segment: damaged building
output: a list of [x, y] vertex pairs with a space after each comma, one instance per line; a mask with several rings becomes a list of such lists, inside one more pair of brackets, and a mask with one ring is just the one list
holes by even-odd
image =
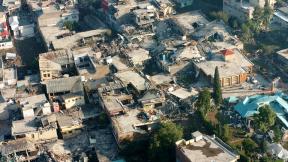
[[39, 67], [41, 78], [42, 81], [64, 77], [63, 76], [66, 74], [71, 74], [71, 69], [72, 71], [74, 66], [75, 67], [74, 63], [74, 59], [72, 54], [70, 51], [66, 50], [59, 50], [57, 51], [53, 51], [45, 53], [40, 54], [39, 57]]
[[44, 143], [53, 141], [57, 140], [58, 136], [57, 135], [57, 127], [56, 122], [50, 123], [44, 126], [40, 119], [28, 118], [30, 119], [26, 119], [15, 121], [12, 122], [12, 128], [11, 132], [12, 136], [16, 139], [24, 139], [22, 138], [35, 142]]

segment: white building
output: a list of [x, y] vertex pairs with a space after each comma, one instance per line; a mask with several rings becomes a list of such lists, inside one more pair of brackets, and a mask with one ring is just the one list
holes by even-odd
[[40, 115], [46, 115], [51, 114], [51, 106], [46, 97], [44, 94], [39, 95], [31, 96], [30, 97], [19, 99], [19, 103], [20, 103], [22, 114], [24, 118], [24, 119], [29, 118]]
[[[235, 17], [239, 20], [243, 22], [244, 22], [252, 18], [253, 16], [254, 8], [257, 7], [263, 8], [265, 4], [266, 0], [249, 0], [249, 2], [244, 2], [244, 0], [223, 0], [223, 11], [227, 13], [231, 16]], [[268, 0], [269, 5], [273, 8], [275, 3], [276, 3], [276, 0]]]

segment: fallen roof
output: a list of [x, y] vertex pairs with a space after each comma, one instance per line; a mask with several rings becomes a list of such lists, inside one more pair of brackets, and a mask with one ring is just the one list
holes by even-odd
[[124, 115], [123, 115], [112, 117], [112, 123], [113, 125], [116, 129], [118, 135], [124, 134], [126, 133], [133, 132], [146, 133], [146, 132], [140, 129], [138, 129], [134, 126], [137, 125], [142, 124], [143, 122], [139, 120], [137, 116], [140, 112], [138, 109], [133, 109], [129, 111]]
[[19, 99], [20, 103], [21, 104], [23, 105], [23, 109], [32, 109], [38, 107], [43, 106], [44, 103], [48, 102], [46, 97], [45, 94], [41, 94], [39, 95], [30, 96], [28, 97]]
[[[108, 115], [112, 115], [112, 116], [121, 112], [124, 112], [125, 111], [125, 107], [118, 98], [117, 99], [117, 96], [109, 96], [110, 95], [106, 96], [102, 96], [103, 103], [107, 112], [110, 114]], [[119, 97], [125, 97], [125, 96], [129, 98], [132, 98], [132, 96], [128, 95], [120, 95], [122, 96], [118, 96]]]
[[74, 93], [79, 92], [83, 92], [83, 85], [81, 81], [81, 77], [79, 76], [73, 76], [75, 77], [61, 78], [55, 79], [46, 81], [44, 82], [46, 86], [46, 89], [48, 94], [51, 93], [68, 92]]
[[205, 25], [209, 23], [209, 21], [205, 18], [201, 12], [197, 11], [189, 11], [191, 12], [187, 12], [175, 15], [174, 17], [173, 15], [173, 19], [176, 20], [177, 23], [189, 33], [186, 34], [190, 34], [194, 32], [195, 30], [195, 28], [193, 26], [194, 23], [197, 23], [199, 25]]
[[38, 127], [36, 121], [35, 122], [34, 118], [29, 118], [31, 119], [26, 119], [14, 121], [12, 123], [12, 131], [11, 129], [12, 135], [16, 136], [14, 135], [18, 135], [27, 134], [25, 133], [33, 132], [37, 131]]
[[199, 51], [197, 47], [198, 46], [189, 45], [191, 46], [184, 47], [183, 49], [177, 50], [177, 53], [176, 58], [183, 59], [187, 59], [200, 58], [201, 56]]
[[136, 64], [140, 62], [146, 61], [146, 60], [150, 59], [149, 53], [150, 52], [142, 48], [137, 48], [139, 49], [134, 49], [131, 51], [127, 52], [127, 54], [131, 59], [134, 64]]
[[195, 32], [193, 34], [193, 38], [198, 40], [201, 39], [206, 39], [210, 36], [211, 36], [216, 33], [223, 35], [224, 38], [231, 35], [230, 34], [229, 32], [228, 32], [224, 23], [220, 21], [214, 20], [216, 21], [213, 21], [207, 24], [205, 27], [201, 28]]
[[171, 92], [168, 92], [171, 94], [175, 96], [180, 99], [185, 99], [192, 96], [198, 95], [198, 91], [193, 90], [189, 92], [189, 91], [183, 88], [180, 88]]
[[0, 145], [1, 150], [1, 154], [6, 155], [20, 151], [31, 150], [36, 150], [36, 149], [35, 145], [31, 142], [25, 139], [15, 139], [17, 140], [13, 140], [6, 143], [4, 144], [3, 142], [1, 146]]
[[137, 73], [133, 71], [129, 70], [129, 71], [120, 72], [115, 74], [115, 76], [121, 80], [124, 84], [129, 85], [127, 84], [132, 84], [138, 91], [142, 91], [146, 89], [146, 80]]
[[62, 113], [57, 113], [56, 116], [58, 124], [61, 129], [64, 129], [68, 127], [74, 127], [72, 126], [79, 127], [83, 127], [82, 123], [83, 115], [84, 117], [82, 110], [77, 108], [73, 108], [65, 111], [62, 111]]
[[[39, 66], [40, 70], [47, 70], [51, 68], [54, 68], [53, 63], [55, 63], [61, 65], [71, 64], [75, 62], [74, 61], [73, 56], [71, 52], [67, 50], [55, 50], [57, 51], [52, 51], [40, 54], [39, 57]], [[47, 61], [52, 61], [52, 63], [50, 62]], [[61, 66], [58, 67], [61, 68]]]
[[173, 81], [173, 79], [170, 75], [162, 74], [156, 74], [158, 75], [154, 75], [149, 77], [151, 79], [149, 80], [153, 82], [157, 85], [164, 84], [167, 84]]
[[77, 45], [79, 41], [86, 38], [95, 37], [99, 36], [99, 38], [102, 38], [102, 35], [106, 35], [105, 34], [109, 35], [111, 34], [111, 30], [109, 29], [97, 29], [88, 31], [82, 32], [80, 32], [70, 36], [66, 36], [66, 37], [60, 39], [56, 39], [52, 40], [53, 45], [55, 49], [68, 49], [73, 47]]
[[118, 55], [113, 57], [112, 58], [112, 64], [118, 71], [122, 71], [130, 69], [129, 68], [129, 67], [121, 61], [119, 56]]
[[222, 78], [240, 75], [241, 74], [246, 73], [247, 67], [249, 67], [253, 66], [253, 63], [240, 53], [240, 51], [236, 49], [232, 50], [234, 51], [233, 57], [232, 57], [227, 61], [224, 60], [222, 54], [213, 54], [212, 58], [209, 60], [204, 61], [199, 63], [195, 63], [196, 66], [200, 69], [208, 76], [214, 76], [215, 68], [218, 67], [219, 73], [220, 78]]

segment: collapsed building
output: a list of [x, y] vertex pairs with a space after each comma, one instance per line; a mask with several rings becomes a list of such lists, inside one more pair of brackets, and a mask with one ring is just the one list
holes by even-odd
[[53, 51], [45, 53], [40, 54], [39, 57], [39, 66], [41, 78], [42, 82], [43, 81], [51, 79], [61, 78], [62, 77], [66, 74], [71, 75], [73, 67], [75, 67], [74, 62], [73, 56], [71, 52], [67, 50], [56, 50], [58, 51]]
[[5, 157], [7, 160], [11, 160], [16, 159], [19, 161], [28, 161], [35, 160], [38, 156], [38, 150], [34, 143], [26, 139], [16, 139], [18, 140], [8, 141], [8, 142], [3, 144], [0, 146], [1, 150], [1, 155]]
[[26, 119], [14, 121], [12, 123], [12, 136], [16, 139], [26, 139], [36, 143], [45, 143], [57, 140], [58, 136], [57, 135], [57, 128], [56, 119], [54, 122], [46, 123], [46, 124], [41, 122], [43, 121], [37, 119], [31, 118], [27, 119], [26, 117]]
[[70, 22], [79, 22], [79, 11], [73, 7], [69, 7], [60, 9], [59, 5], [55, 4], [42, 9], [43, 14], [38, 17], [38, 28], [45, 43], [47, 49], [68, 49], [85, 43], [90, 40], [103, 39], [100, 37], [106, 34], [108, 35], [112, 32], [108, 29], [98, 29], [87, 31], [76, 33], [69, 30], [65, 28], [65, 23]]

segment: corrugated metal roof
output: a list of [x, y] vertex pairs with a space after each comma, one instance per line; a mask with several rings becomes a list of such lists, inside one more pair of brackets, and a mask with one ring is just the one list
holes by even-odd
[[46, 87], [47, 93], [53, 93], [66, 92], [68, 91], [72, 93], [81, 92], [83, 91], [83, 85], [81, 81], [81, 77], [79, 76], [73, 76], [75, 77], [62, 78], [50, 80], [46, 81]]

